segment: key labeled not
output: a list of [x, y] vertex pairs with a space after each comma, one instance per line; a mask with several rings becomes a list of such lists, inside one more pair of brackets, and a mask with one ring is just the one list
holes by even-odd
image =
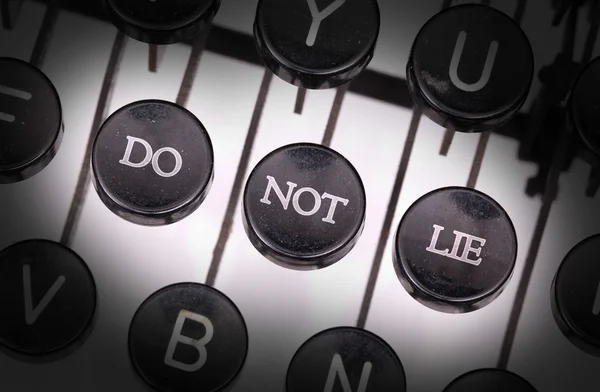
[[580, 242], [566, 255], [557, 272], [553, 281], [551, 295], [551, 304], [554, 317], [563, 335], [571, 341], [576, 347], [589, 354], [600, 356], [600, 265], [597, 261], [600, 250], [600, 235], [594, 235]]
[[340, 390], [362, 392], [376, 391], [381, 392], [406, 392], [406, 380], [403, 365], [394, 350], [382, 339], [376, 335], [366, 330], [353, 327], [336, 327], [318, 333], [305, 342], [294, 355], [289, 365], [286, 380], [285, 392], [310, 392], [315, 391], [332, 392]]
[[310, 143], [299, 143], [282, 147], [270, 153], [259, 162], [250, 174], [244, 191], [242, 212], [244, 227], [251, 242], [260, 253], [273, 262], [284, 267], [299, 270], [313, 270], [330, 266], [348, 254], [361, 236], [364, 225], [366, 206], [366, 196], [361, 178], [351, 163], [340, 154], [330, 148]]
[[208, 25], [212, 22], [220, 7], [221, 0], [103, 0], [106, 12], [114, 25], [129, 36], [139, 41], [151, 44], [171, 44], [191, 39], [197, 35]]
[[50, 80], [42, 71], [26, 62], [12, 58], [0, 58], [0, 184], [14, 183], [30, 178], [44, 169], [52, 160], [56, 154], [62, 141], [63, 135], [62, 108], [59, 96], [54, 86]]
[[579, 75], [572, 90], [567, 107], [567, 111], [569, 120], [569, 124], [582, 141], [585, 148], [597, 157], [600, 157], [600, 130], [598, 126], [600, 122], [600, 57], [597, 57], [588, 64]]
[[450, 7], [433, 17], [422, 27], [413, 43], [406, 72], [409, 89], [414, 100], [429, 118], [440, 125], [460, 132], [479, 132], [491, 130], [503, 124], [515, 115], [525, 102], [533, 80], [534, 64], [533, 52], [527, 37], [518, 24], [507, 15], [488, 6], [473, 4]]
[[92, 151], [92, 165], [95, 187], [100, 198], [109, 209], [126, 220], [143, 225], [162, 225], [174, 223], [186, 217], [199, 207], [209, 192], [214, 174], [214, 158], [211, 140], [203, 124], [187, 109], [169, 102], [157, 100], [146, 100], [132, 103], [118, 110], [107, 119], [96, 136]]
[[393, 262], [398, 278], [409, 294], [419, 302], [432, 309], [449, 313], [465, 313], [479, 309], [487, 305], [500, 295], [510, 280], [513, 273], [517, 254], [517, 240], [514, 227], [505, 210], [493, 199], [480, 191], [461, 187], [448, 187], [435, 190], [423, 196], [412, 204], [401, 219], [394, 241]]
[[513, 392], [536, 392], [536, 390], [527, 380], [516, 374], [505, 370], [497, 369], [488, 368], [475, 370], [460, 376], [454, 380], [445, 388], [443, 392], [470, 392], [475, 391], [498, 392], [510, 391]]
[[380, 25], [379, 7], [376, 0], [260, 0], [257, 7], [254, 25], [254, 36], [258, 51], [266, 65], [272, 72], [283, 80], [294, 85], [309, 89], [320, 89], [337, 87], [353, 79], [365, 69], [372, 59], [379, 33]]
[[248, 332], [242, 315], [234, 303], [220, 291], [205, 285], [194, 283], [179, 283], [160, 289], [143, 302], [133, 317], [129, 332], [129, 349], [130, 359], [138, 376], [156, 391], [167, 392], [189, 391], [208, 392], [221, 391], [230, 386], [236, 378], [244, 365], [248, 349]]
[[72, 354], [88, 337], [92, 329], [96, 308], [96, 287], [93, 276], [84, 261], [72, 250], [58, 243], [45, 240], [26, 240], [12, 245], [0, 252], [0, 285], [2, 292], [0, 299], [0, 307], [3, 313], [0, 325], [0, 347], [10, 355], [20, 360], [35, 362], [56, 360]]

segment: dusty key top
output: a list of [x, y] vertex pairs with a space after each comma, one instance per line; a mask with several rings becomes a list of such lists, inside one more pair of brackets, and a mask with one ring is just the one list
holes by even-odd
[[584, 240], [577, 245], [566, 255], [553, 280], [551, 296], [551, 304], [554, 317], [563, 334], [577, 347], [590, 354], [600, 356], [600, 265], [597, 258], [600, 251], [600, 235], [594, 235]]
[[118, 110], [105, 121], [95, 139], [92, 151], [92, 165], [95, 187], [100, 198], [111, 211], [125, 219], [141, 225], [162, 225], [174, 223], [183, 219], [196, 210], [204, 200], [210, 190], [214, 173], [214, 157], [211, 141], [203, 124], [190, 112], [181, 106], [162, 100], [147, 100], [131, 103]]
[[104, 0], [106, 11], [115, 26], [131, 37], [139, 41], [151, 44], [172, 44], [196, 36], [207, 24], [211, 23], [220, 6], [221, 0]]
[[464, 313], [479, 309], [487, 305], [500, 295], [512, 277], [517, 255], [517, 241], [515, 229], [507, 213], [496, 201], [479, 191], [460, 187], [449, 187], [435, 190], [423, 196], [413, 203], [402, 217], [395, 236], [393, 257], [395, 270], [402, 285], [417, 301], [435, 310], [451, 313]]
[[32, 362], [52, 361], [63, 358], [73, 353], [85, 340], [90, 334], [96, 314], [96, 288], [93, 276], [84, 261], [73, 251], [58, 243], [45, 240], [28, 240], [11, 245], [0, 253], [0, 276], [2, 320], [0, 324], [0, 349], [17, 359]]
[[406, 378], [402, 363], [392, 348], [384, 340], [372, 333], [363, 329], [352, 327], [337, 327], [320, 332], [309, 339], [296, 352], [289, 365], [286, 380], [286, 392], [297, 392], [332, 391], [337, 390], [335, 386], [342, 387], [338, 390], [353, 391], [402, 392], [406, 391]]
[[414, 41], [406, 72], [410, 91], [415, 101], [429, 118], [442, 126], [462, 132], [480, 132], [493, 129], [510, 119], [523, 105], [528, 95], [533, 78], [534, 66], [533, 52], [528, 39], [517, 23], [505, 14], [488, 6], [470, 4], [452, 7], [437, 14], [424, 25]]
[[245, 322], [239, 310], [231, 300], [216, 289], [198, 283], [179, 283], [164, 288], [156, 292], [143, 302], [134, 316], [129, 330], [129, 349], [130, 359], [137, 374], [145, 384], [160, 392], [173, 392], [186, 391], [209, 392], [224, 391], [236, 379], [245, 362], [248, 349], [248, 334]]
[[0, 58], [0, 184], [12, 183], [24, 180], [33, 176], [45, 168], [55, 156], [61, 143], [63, 135], [63, 128], [61, 102], [57, 92], [51, 81], [38, 69], [26, 62], [12, 58]]
[[254, 25], [254, 37], [259, 52], [268, 68], [276, 75], [287, 82], [300, 87], [311, 89], [320, 89], [336, 87], [351, 80], [367, 67], [373, 56], [380, 29], [380, 19], [379, 8], [376, 0], [334, 0], [330, 1], [306, 0], [259, 0]]
[[349, 161], [332, 149], [313, 143], [299, 143], [282, 147], [270, 153], [257, 164], [248, 178], [243, 197], [243, 223], [248, 237], [257, 250], [267, 258], [277, 264], [291, 269], [308, 270], [324, 268], [340, 260], [352, 249], [362, 233], [365, 219], [366, 203], [365, 191], [359, 175]]
[[597, 57], [586, 66], [579, 75], [571, 92], [568, 104], [568, 114], [571, 126], [583, 142], [585, 147], [595, 156], [600, 157], [600, 130], [598, 126], [600, 122], [600, 57]]
[[494, 392], [537, 392], [535, 388], [526, 380], [517, 374], [505, 370], [495, 369], [478, 369], [462, 375], [453, 381], [445, 388], [443, 392], [473, 392], [477, 391]]

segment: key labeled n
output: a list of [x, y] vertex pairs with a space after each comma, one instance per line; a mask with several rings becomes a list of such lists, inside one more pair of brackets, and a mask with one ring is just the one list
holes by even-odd
[[31, 325], [35, 323], [38, 318], [44, 311], [56, 295], [66, 281], [65, 277], [61, 275], [56, 280], [38, 303], [34, 307], [31, 278], [31, 269], [30, 265], [26, 264], [23, 267], [23, 283], [24, 297], [25, 319], [27, 325]]

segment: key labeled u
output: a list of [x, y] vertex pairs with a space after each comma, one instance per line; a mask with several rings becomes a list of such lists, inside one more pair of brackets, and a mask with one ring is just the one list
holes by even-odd
[[492, 41], [489, 47], [484, 67], [480, 78], [476, 83], [470, 84], [463, 82], [458, 75], [458, 69], [460, 65], [465, 43], [467, 38], [467, 33], [462, 30], [459, 34], [452, 58], [449, 71], [450, 79], [455, 86], [460, 89], [467, 92], [476, 92], [484, 88], [489, 81], [495, 61], [498, 50], [499, 44], [497, 41]]

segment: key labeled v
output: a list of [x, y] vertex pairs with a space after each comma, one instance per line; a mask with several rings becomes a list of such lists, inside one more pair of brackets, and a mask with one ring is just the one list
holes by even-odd
[[36, 307], [33, 307], [31, 277], [31, 267], [26, 263], [23, 267], [23, 284], [24, 294], [25, 320], [27, 325], [31, 325], [35, 323], [38, 318], [54, 297], [66, 281], [65, 277], [61, 275], [58, 278], [46, 293]]

